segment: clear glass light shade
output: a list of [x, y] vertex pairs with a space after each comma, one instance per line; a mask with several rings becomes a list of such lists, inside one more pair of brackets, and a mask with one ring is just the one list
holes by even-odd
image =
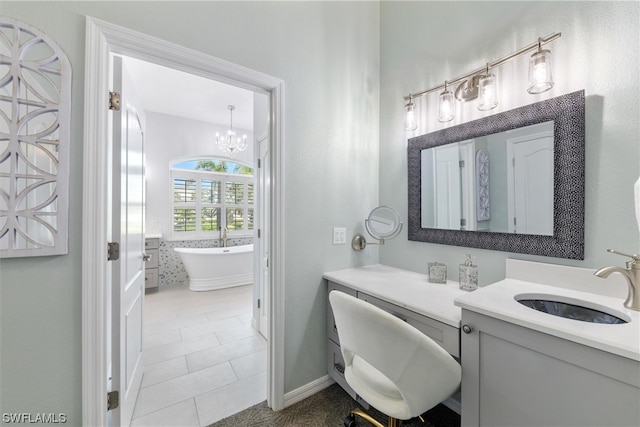
[[478, 85], [479, 102], [478, 109], [482, 111], [490, 110], [494, 108], [498, 105], [497, 96], [497, 88], [495, 76], [496, 75], [490, 74], [482, 76], [479, 80]]
[[415, 114], [414, 105], [412, 101], [408, 101], [410, 102], [405, 106], [405, 112], [404, 127], [405, 131], [412, 131], [417, 129], [417, 124]]
[[453, 93], [446, 88], [439, 96], [439, 111], [438, 122], [447, 122], [453, 120], [454, 116], [454, 110], [455, 106], [454, 102], [455, 102]]
[[531, 55], [529, 66], [529, 86], [527, 90], [530, 94], [535, 94], [545, 92], [553, 87], [553, 81], [551, 71], [551, 52], [548, 50], [541, 50]]

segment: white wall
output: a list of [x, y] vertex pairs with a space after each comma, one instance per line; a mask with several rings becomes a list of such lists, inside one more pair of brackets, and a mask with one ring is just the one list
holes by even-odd
[[321, 273], [377, 260], [377, 250], [355, 257], [348, 245], [332, 246], [331, 233], [333, 226], [345, 226], [350, 232], [359, 226], [378, 199], [379, 19], [379, 4], [367, 2], [76, 2], [0, 2], [0, 13], [25, 21], [51, 36], [69, 56], [73, 70], [70, 225], [69, 256], [0, 260], [0, 303], [1, 361], [0, 374], [1, 412], [66, 412], [69, 425], [81, 425], [81, 271], [82, 173], [85, 19], [88, 15], [155, 36], [282, 79], [285, 83], [285, 200], [286, 222], [285, 261], [285, 393], [326, 375], [326, 289]]
[[[575, 261], [408, 241], [406, 231], [398, 238], [389, 241], [380, 252], [380, 261], [385, 264], [425, 273], [427, 262], [437, 260], [447, 264], [451, 276], [457, 277], [458, 266], [468, 251], [478, 258], [480, 284], [485, 285], [505, 277], [505, 258], [512, 258], [593, 268], [614, 264], [623, 265], [624, 258], [605, 253], [607, 248], [616, 248], [628, 252], [639, 252], [640, 240], [634, 218], [632, 188], [640, 173], [640, 118], [639, 2], [382, 2], [381, 7], [381, 93], [380, 158], [386, 160], [380, 164], [380, 203], [397, 207], [402, 217], [407, 219], [407, 185], [406, 138], [415, 136], [584, 88], [586, 97], [586, 192], [585, 261]], [[495, 110], [480, 113], [473, 102], [458, 110], [458, 117], [445, 126], [437, 122], [437, 93], [421, 98], [417, 101], [419, 129], [411, 134], [402, 130], [404, 95], [434, 86], [478, 68], [554, 32], [562, 32], [562, 37], [546, 46], [552, 51], [555, 86], [548, 92], [533, 97], [526, 92], [528, 56], [524, 56], [497, 69], [500, 103]]]
[[[172, 229], [171, 202], [171, 184], [169, 166], [173, 160], [193, 158], [228, 157], [214, 144], [216, 131], [225, 136], [228, 127], [180, 117], [146, 111], [145, 156], [146, 163], [145, 176], [147, 188], [146, 210], [147, 230], [152, 232], [157, 227], [165, 240], [170, 238]], [[242, 129], [235, 129], [238, 135], [247, 134], [248, 148], [235, 156], [234, 160], [241, 161], [245, 164], [253, 165], [253, 133]]]

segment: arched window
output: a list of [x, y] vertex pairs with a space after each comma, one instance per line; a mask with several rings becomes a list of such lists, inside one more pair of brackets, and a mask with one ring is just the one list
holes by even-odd
[[192, 239], [216, 237], [220, 231], [226, 228], [229, 236], [251, 235], [254, 227], [254, 201], [255, 197], [253, 169], [249, 166], [226, 160], [210, 158], [173, 162], [171, 167], [172, 203], [172, 237], [178, 239]]

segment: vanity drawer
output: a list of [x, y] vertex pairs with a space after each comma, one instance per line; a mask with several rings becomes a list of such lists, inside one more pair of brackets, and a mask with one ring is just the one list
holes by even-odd
[[356, 399], [356, 393], [348, 384], [344, 376], [344, 369], [345, 365], [340, 348], [336, 343], [330, 340], [327, 340], [328, 350], [328, 355], [327, 359], [328, 363], [328, 375], [337, 382], [352, 398]]
[[158, 286], [158, 270], [157, 268], [155, 269], [149, 269], [145, 270], [145, 289], [153, 288], [157, 288]]
[[152, 249], [158, 249], [159, 247], [159, 238], [148, 238], [146, 239], [145, 240], [145, 250]]
[[[327, 334], [328, 338], [337, 344], [339, 344], [339, 340], [332, 310], [330, 303], [327, 296]], [[357, 291], [353, 289], [328, 281], [328, 294], [333, 290], [337, 290], [345, 293], [355, 297], [357, 296]]]
[[145, 262], [145, 268], [148, 269], [158, 268], [159, 262], [159, 249], [145, 249], [145, 254], [151, 257], [150, 258], [149, 260]]
[[430, 318], [361, 292], [358, 292], [358, 298], [368, 302], [384, 310], [405, 321], [431, 338], [442, 347], [450, 354], [456, 358], [460, 358], [460, 334], [459, 329]]

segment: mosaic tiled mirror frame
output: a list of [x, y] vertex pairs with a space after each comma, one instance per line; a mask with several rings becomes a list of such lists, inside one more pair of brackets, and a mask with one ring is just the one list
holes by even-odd
[[[584, 205], [585, 183], [585, 96], [582, 90], [532, 104], [409, 139], [407, 151], [408, 160], [408, 240], [459, 246], [571, 259], [584, 259]], [[554, 121], [554, 230], [551, 236], [448, 230], [421, 228], [421, 150], [428, 148], [539, 123], [548, 121]]]
[[53, 40], [39, 30], [23, 22], [7, 17], [0, 17], [0, 258], [8, 258], [68, 254], [68, 211], [71, 93], [72, 70], [67, 56]]

